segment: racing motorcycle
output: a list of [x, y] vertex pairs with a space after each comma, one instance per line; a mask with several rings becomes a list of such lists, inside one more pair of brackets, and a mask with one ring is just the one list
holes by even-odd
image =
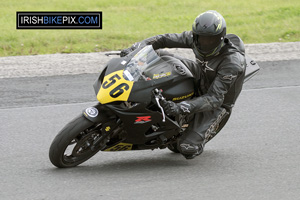
[[[188, 126], [188, 122], [184, 116], [179, 116], [173, 117], [165, 115], [164, 111], [160, 104], [160, 100], [164, 99], [178, 102], [192, 98], [195, 94], [194, 89], [194, 79], [192, 74], [188, 68], [179, 60], [171, 56], [159, 56], [150, 44], [146, 47], [137, 49], [125, 57], [112, 58], [101, 72], [94, 85], [94, 89], [99, 103], [95, 106], [84, 109], [81, 114], [66, 125], [58, 134], [54, 139], [50, 147], [49, 153], [50, 161], [57, 167], [61, 168], [74, 167], [84, 162], [100, 151], [119, 151], [132, 150], [159, 149], [168, 148], [174, 152], [178, 152], [175, 144], [177, 139]], [[245, 81], [249, 80], [253, 76], [258, 72], [259, 67], [250, 57], [246, 56], [247, 63]]]

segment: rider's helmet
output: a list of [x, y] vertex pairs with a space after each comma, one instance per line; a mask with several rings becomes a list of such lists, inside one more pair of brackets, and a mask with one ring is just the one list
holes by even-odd
[[209, 10], [197, 16], [192, 26], [193, 37], [193, 41], [201, 56], [207, 57], [217, 55], [217, 54], [220, 50], [224, 44], [224, 37], [226, 34], [226, 24], [225, 20], [222, 15], [218, 13], [219, 12], [213, 10]]

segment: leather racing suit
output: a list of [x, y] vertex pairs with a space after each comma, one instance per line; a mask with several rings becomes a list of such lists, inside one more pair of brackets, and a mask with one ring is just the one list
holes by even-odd
[[244, 55], [245, 51], [244, 45], [241, 39], [237, 36], [233, 34], [229, 34], [225, 36], [223, 47], [221, 49], [218, 53], [212, 56], [206, 57], [201, 54], [193, 42], [193, 36], [192, 31], [186, 31], [179, 34], [165, 34], [155, 36], [134, 44], [131, 48], [135, 48], [141, 45], [152, 45], [154, 49], [169, 48], [191, 48], [195, 55], [196, 61], [191, 60], [178, 57], [191, 71], [196, 79], [196, 86], [198, 94], [193, 99], [185, 101], [191, 105], [189, 117], [191, 121], [188, 128], [178, 141], [177, 148], [184, 156], [184, 152], [179, 149], [186, 149], [188, 153], [190, 144], [199, 145], [201, 150], [197, 154], [202, 153], [204, 145], [207, 142], [212, 138], [223, 128], [229, 117], [232, 109], [242, 89], [244, 80], [246, 63]]

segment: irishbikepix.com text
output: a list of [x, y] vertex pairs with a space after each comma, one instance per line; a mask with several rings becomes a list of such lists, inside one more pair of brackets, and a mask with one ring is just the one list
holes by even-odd
[[102, 12], [16, 12], [17, 22], [17, 29], [102, 29]]

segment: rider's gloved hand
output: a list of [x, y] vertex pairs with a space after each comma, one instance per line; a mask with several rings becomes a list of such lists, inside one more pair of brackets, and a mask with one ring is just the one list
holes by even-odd
[[139, 42], [138, 42], [134, 44], [130, 47], [126, 49], [121, 50], [120, 57], [124, 57], [136, 49], [140, 47], [141, 47], [141, 45], [145, 46], [145, 45]]
[[176, 116], [180, 114], [190, 114], [191, 112], [191, 108], [192, 106], [188, 103], [184, 101], [179, 103], [175, 103], [172, 101], [161, 100], [161, 105], [164, 109], [165, 113], [170, 116]]
[[120, 57], [124, 57], [133, 51], [131, 47], [129, 47], [129, 48], [121, 50]]

